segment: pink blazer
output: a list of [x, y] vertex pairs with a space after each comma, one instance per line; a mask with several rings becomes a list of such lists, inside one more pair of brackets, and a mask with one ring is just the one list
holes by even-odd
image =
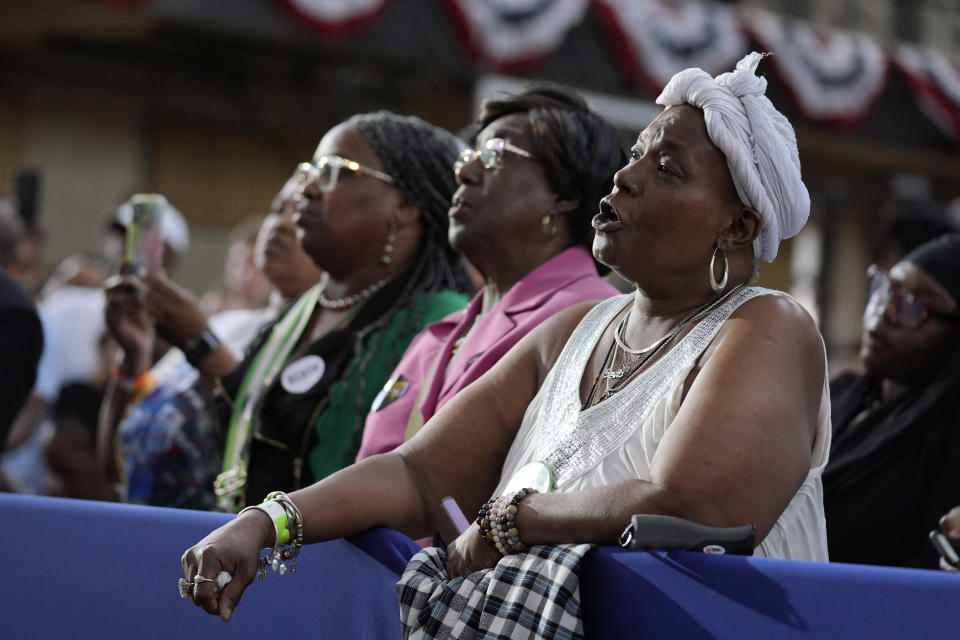
[[482, 291], [475, 296], [466, 308], [428, 326], [413, 340], [368, 414], [358, 460], [394, 449], [403, 442], [412, 410], [432, 366], [437, 361], [436, 373], [423, 393], [419, 407], [424, 423], [460, 390], [474, 381], [489, 369], [515, 344], [531, 330], [556, 312], [579, 302], [604, 299], [620, 292], [598, 275], [590, 254], [584, 247], [576, 246], [568, 249], [540, 265], [515, 284], [499, 302], [483, 317], [451, 360], [455, 341], [478, 313], [482, 302]]

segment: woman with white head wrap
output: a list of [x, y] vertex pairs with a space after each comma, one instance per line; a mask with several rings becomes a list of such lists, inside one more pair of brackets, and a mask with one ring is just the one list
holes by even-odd
[[[565, 544], [524, 554], [528, 544], [615, 543], [634, 514], [666, 514], [713, 526], [756, 525], [755, 554], [785, 558], [827, 560], [820, 474], [829, 446], [829, 401], [823, 345], [812, 318], [788, 295], [747, 285], [754, 271], [754, 257], [773, 259], [779, 239], [797, 232], [807, 215], [807, 199], [800, 177], [794, 138], [786, 122], [762, 95], [763, 83], [751, 73], [760, 57], [753, 54], [732, 73], [714, 80], [698, 69], [678, 74], [660, 98], [669, 105], [642, 134], [593, 220], [595, 256], [637, 286], [633, 293], [568, 308], [539, 326], [469, 388], [450, 401], [410, 440], [393, 452], [369, 458], [290, 497], [303, 513], [305, 541], [324, 540], [382, 524], [419, 538], [442, 526], [441, 500], [451, 495], [467, 514], [481, 508], [481, 517], [445, 549], [427, 549], [413, 558], [400, 584], [405, 620], [414, 624], [421, 608], [475, 601], [465, 585], [486, 581], [487, 569], [499, 563], [509, 565], [495, 576], [518, 575], [516, 606], [522, 607], [525, 580], [543, 578], [537, 566], [572, 566], [585, 547]], [[215, 532], [183, 555], [188, 580], [200, 564], [213, 576], [220, 567], [243, 572], [219, 595], [206, 581], [195, 589], [195, 600], [209, 612], [228, 615], [254, 571], [258, 548], [274, 544], [275, 532], [262, 513], [250, 512]], [[539, 626], [543, 613], [494, 622], [488, 609], [452, 617], [473, 624], [504, 624], [504, 636], [532, 620]], [[459, 595], [444, 594], [444, 577], [469, 575], [468, 579], [449, 583]], [[575, 592], [563, 614], [577, 609]]]
[[780, 241], [794, 236], [801, 230], [809, 214], [810, 202], [807, 190], [801, 179], [799, 158], [794, 130], [787, 119], [776, 109], [765, 95], [767, 80], [754, 74], [763, 55], [753, 51], [739, 62], [734, 72], [721, 74], [714, 79], [701, 69], [687, 69], [678, 73], [669, 81], [656, 102], [664, 106], [688, 104], [701, 109], [710, 140], [724, 155], [739, 198], [743, 204], [756, 210], [761, 216], [761, 230], [753, 245], [755, 258], [769, 263], [776, 257]]

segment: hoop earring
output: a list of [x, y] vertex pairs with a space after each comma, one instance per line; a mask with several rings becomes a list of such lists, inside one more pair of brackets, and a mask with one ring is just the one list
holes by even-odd
[[[729, 265], [726, 252], [718, 245], [715, 249], [712, 255], [709, 268], [709, 277], [712, 290], [716, 293], [720, 293], [727, 285], [729, 273]], [[722, 279], [718, 282], [715, 276], [715, 259], [718, 251], [721, 251], [723, 256], [724, 266]]]
[[541, 222], [542, 228], [546, 235], [552, 238], [558, 234], [558, 229], [556, 224], [555, 215], [551, 214], [546, 214], [542, 217]]
[[383, 250], [383, 254], [380, 260], [381, 264], [388, 265], [392, 262], [392, 254], [394, 250], [394, 244], [396, 240], [396, 224], [392, 220], [389, 224], [388, 236]]

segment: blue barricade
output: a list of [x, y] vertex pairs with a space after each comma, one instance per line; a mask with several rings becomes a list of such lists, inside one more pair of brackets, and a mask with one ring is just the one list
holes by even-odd
[[[271, 571], [268, 579], [249, 588], [228, 625], [179, 598], [180, 553], [231, 516], [222, 514], [6, 494], [0, 494], [0, 541], [7, 555], [0, 578], [0, 638], [96, 639], [133, 637], [142, 640], [177, 638], [400, 638], [398, 608], [394, 585], [415, 545], [402, 535], [386, 530], [305, 547], [296, 575], [281, 577]], [[614, 547], [599, 547], [588, 557], [581, 590], [588, 638], [960, 638], [960, 574], [839, 564], [821, 564], [699, 554], [627, 552]]]

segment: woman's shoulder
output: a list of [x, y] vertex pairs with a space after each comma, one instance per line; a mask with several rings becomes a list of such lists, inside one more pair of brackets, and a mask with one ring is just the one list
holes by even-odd
[[807, 309], [797, 300], [785, 292], [759, 287], [752, 287], [747, 290], [753, 295], [737, 307], [729, 317], [745, 321], [755, 329], [760, 327], [775, 331], [800, 332], [820, 340], [820, 335], [815, 321]]
[[823, 341], [815, 320], [803, 305], [790, 295], [781, 291], [754, 287], [748, 290], [752, 295], [734, 310], [719, 332], [716, 344], [728, 340], [736, 343], [739, 349], [781, 349], [789, 345], [792, 352], [801, 354], [812, 361], [823, 361], [825, 357]]

